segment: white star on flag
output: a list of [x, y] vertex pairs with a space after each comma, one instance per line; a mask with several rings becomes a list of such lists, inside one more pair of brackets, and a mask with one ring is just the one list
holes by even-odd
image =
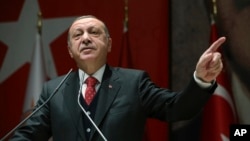
[[[8, 46], [8, 50], [0, 71], [0, 82], [4, 81], [18, 69], [24, 64], [31, 61], [32, 52], [35, 42], [35, 37], [37, 29], [36, 30], [37, 20], [37, 15], [40, 10], [37, 0], [26, 0], [23, 7], [18, 20], [19, 21], [11, 22], [0, 23], [0, 40]], [[68, 17], [66, 18], [44, 19], [43, 24], [43, 31], [42, 29], [43, 37], [43, 43], [45, 58], [46, 69], [50, 78], [57, 76], [56, 70], [50, 49], [49, 47], [51, 42], [65, 31], [69, 26], [72, 21], [76, 17]]]

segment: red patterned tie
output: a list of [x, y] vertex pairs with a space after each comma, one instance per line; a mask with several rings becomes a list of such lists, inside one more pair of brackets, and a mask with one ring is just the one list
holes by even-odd
[[98, 82], [99, 81], [95, 78], [91, 76], [90, 76], [86, 79], [85, 83], [86, 81], [87, 87], [85, 93], [85, 100], [88, 106], [90, 103], [91, 103], [96, 93], [95, 86]]

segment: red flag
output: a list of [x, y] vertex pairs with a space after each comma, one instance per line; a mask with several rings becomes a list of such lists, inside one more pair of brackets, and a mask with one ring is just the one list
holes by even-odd
[[129, 17], [128, 16], [128, 2], [129, 1], [125, 0], [124, 13], [125, 13], [124, 15], [123, 28], [122, 41], [122, 45], [121, 47], [119, 59], [118, 66], [123, 67], [131, 68], [132, 66], [132, 61], [131, 57], [132, 57], [130, 50], [129, 40], [129, 36], [128, 21]]
[[[129, 25], [128, 4], [126, 0], [125, 1], [125, 14], [123, 24], [122, 44], [120, 51], [118, 66], [129, 68], [136, 68], [143, 62], [136, 62], [136, 60], [133, 60], [132, 59], [133, 54], [132, 53], [136, 54], [136, 48], [132, 48], [135, 50], [131, 50], [130, 42], [134, 43], [132, 42], [135, 40], [131, 39], [130, 41], [129, 30]], [[168, 139], [168, 127], [166, 122], [162, 122], [154, 119], [148, 119], [147, 122], [145, 130], [145, 135], [144, 133], [143, 141], [167, 141]], [[141, 56], [135, 56], [135, 59], [138, 58], [144, 58], [144, 64], [147, 59], [143, 55], [143, 53], [139, 55]], [[166, 55], [167, 57], [167, 52], [168, 51], [164, 52], [166, 48], [165, 48], [161, 51], [163, 52], [163, 56]], [[168, 60], [161, 60], [164, 65], [168, 65], [166, 64], [163, 63]], [[158, 55], [157, 58], [160, 58], [161, 54], [156, 54]], [[160, 82], [162, 82], [166, 81], [167, 78], [163, 78], [164, 80]], [[151, 55], [154, 55], [153, 51], [151, 49], [152, 53]], [[155, 49], [157, 48], [161, 48], [159, 47], [155, 47]], [[147, 66], [149, 65], [144, 65], [144, 67]], [[164, 74], [167, 72], [163, 69], [165, 71]], [[154, 70], [157, 71], [157, 69]], [[135, 21], [130, 21], [133, 22]]]
[[37, 33], [36, 37], [36, 41], [35, 46], [33, 51], [33, 55], [31, 61], [31, 65], [29, 75], [26, 92], [23, 108], [23, 116], [25, 116], [31, 112], [32, 111], [35, 104], [39, 97], [40, 93], [42, 90], [43, 83], [46, 81], [46, 73], [44, 59], [42, 46], [41, 35], [40, 33]]
[[[233, 101], [231, 88], [230, 83], [231, 83], [228, 75], [228, 71], [226, 69], [225, 62], [224, 64], [224, 69], [217, 78], [218, 87], [216, 89], [213, 95], [206, 105], [203, 113], [201, 139], [203, 141], [229, 141], [230, 125], [234, 123], [236, 123], [236, 113], [234, 103]], [[215, 23], [213, 19], [212, 18], [211, 31], [211, 42], [215, 41], [218, 37]]]

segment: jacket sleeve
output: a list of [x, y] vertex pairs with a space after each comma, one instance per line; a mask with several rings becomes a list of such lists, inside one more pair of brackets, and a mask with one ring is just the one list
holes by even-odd
[[187, 120], [192, 118], [202, 110], [208, 100], [211, 96], [217, 86], [217, 83], [214, 83], [211, 87], [207, 88], [201, 88], [195, 81], [193, 77], [189, 83], [186, 88], [179, 92], [174, 92], [168, 89], [161, 88], [156, 86], [150, 79], [147, 73], [143, 73], [140, 78], [139, 87], [140, 97], [142, 104], [145, 109], [147, 116], [158, 119], [171, 122], [183, 120]]
[[[48, 103], [47, 103], [24, 123], [21, 127], [17, 129], [10, 140], [11, 141], [18, 141], [22, 140], [29, 141], [41, 141], [48, 140], [51, 135], [50, 125], [49, 114], [50, 110], [49, 109]], [[43, 90], [39, 99], [34, 109], [35, 110], [48, 99], [47, 85], [45, 84], [43, 88]]]

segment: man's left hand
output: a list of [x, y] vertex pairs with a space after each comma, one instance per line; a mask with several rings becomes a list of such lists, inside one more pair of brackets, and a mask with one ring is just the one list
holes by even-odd
[[205, 82], [211, 82], [216, 79], [216, 78], [220, 73], [222, 71], [223, 65], [221, 58], [221, 53], [220, 53], [216, 50], [225, 42], [226, 38], [225, 37], [221, 37], [213, 43], [201, 56], [196, 66], [196, 74], [195, 72], [196, 77], [200, 79]]

